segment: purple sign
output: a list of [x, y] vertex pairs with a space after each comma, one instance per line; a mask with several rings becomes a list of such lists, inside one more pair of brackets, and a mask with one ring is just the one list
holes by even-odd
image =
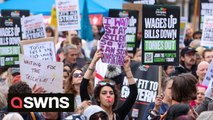
[[121, 65], [121, 67], [124, 63], [124, 58], [126, 55], [126, 32], [129, 20], [129, 18], [115, 18], [105, 17], [103, 20], [104, 30], [105, 28], [105, 33], [102, 37], [100, 41], [100, 47], [102, 51], [103, 55], [102, 61], [105, 63], [107, 63], [117, 65]]

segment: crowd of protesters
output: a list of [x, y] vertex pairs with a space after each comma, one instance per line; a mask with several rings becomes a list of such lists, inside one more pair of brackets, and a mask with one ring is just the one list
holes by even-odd
[[[39, 93], [41, 94], [46, 92], [45, 88], [36, 85], [32, 88], [26, 83], [21, 80], [20, 71], [18, 68], [9, 68], [1, 67], [0, 72], [0, 119], [7, 120], [63, 120], [61, 119], [70, 120], [117, 120], [132, 119], [128, 114], [136, 100], [138, 94], [137, 85], [130, 67], [133, 61], [141, 62], [141, 49], [138, 47], [141, 39], [137, 41], [137, 49], [133, 56], [127, 54], [124, 60], [124, 64], [121, 70], [123, 74], [127, 79], [130, 92], [124, 103], [118, 106], [119, 93], [120, 89], [119, 85], [123, 78], [123, 77], [112, 78], [107, 77], [100, 81], [95, 85], [94, 79], [95, 77], [95, 66], [98, 60], [102, 58], [103, 56], [101, 49], [97, 49], [98, 41], [101, 37], [102, 33], [100, 33], [99, 27], [94, 25], [92, 28], [94, 38], [93, 43], [89, 45], [86, 41], [80, 38], [77, 31], [70, 31], [71, 37], [69, 40], [66, 32], [61, 33], [61, 34], [56, 45], [57, 61], [64, 63], [62, 80], [64, 93], [73, 94], [74, 96], [74, 111], [66, 112], [23, 112], [15, 113], [7, 110], [7, 99], [7, 95], [11, 93], [16, 94], [21, 94], [26, 93], [35, 94]], [[179, 66], [163, 66], [162, 91], [156, 97], [155, 101], [148, 105], [144, 113], [143, 120], [158, 120], [162, 119], [167, 120], [189, 120], [202, 119], [202, 117], [205, 113], [212, 116], [210, 110], [213, 110], [213, 99], [205, 96], [205, 91], [207, 90], [207, 86], [201, 85], [204, 79], [210, 63], [213, 57], [213, 50], [200, 46], [200, 41], [202, 33], [201, 31], [197, 31], [193, 32], [192, 26], [189, 24], [186, 31], [185, 47], [180, 48], [180, 62]], [[46, 30], [48, 37], [54, 37], [54, 31], [51, 27], [47, 27]], [[138, 33], [138, 37], [140, 37], [142, 33]]]

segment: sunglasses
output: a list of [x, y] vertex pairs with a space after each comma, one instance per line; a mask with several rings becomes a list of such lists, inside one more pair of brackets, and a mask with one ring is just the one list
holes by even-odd
[[74, 73], [73, 76], [74, 78], [83, 77], [85, 75], [82, 73]]
[[100, 86], [104, 86], [108, 85], [115, 86], [115, 83], [113, 82], [99, 81], [101, 82], [98, 82], [99, 87]]
[[93, 114], [90, 118], [92, 120], [99, 120], [100, 117], [101, 119], [102, 120], [108, 120], [108, 116], [105, 114], [101, 112]]

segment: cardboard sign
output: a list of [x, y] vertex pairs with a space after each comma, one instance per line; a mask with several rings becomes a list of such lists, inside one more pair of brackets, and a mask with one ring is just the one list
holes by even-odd
[[139, 15], [138, 22], [138, 32], [141, 33], [142, 33], [142, 4], [137, 4], [129, 3], [127, 4], [123, 4], [123, 9], [130, 10], [135, 10], [139, 11], [138, 17]]
[[22, 38], [21, 37], [21, 27], [20, 18], [16, 17], [0, 17], [0, 67], [3, 66], [17, 66], [18, 64], [18, 55], [20, 54], [20, 50], [19, 43], [20, 42]]
[[143, 8], [143, 22], [142, 28], [143, 26], [142, 37], [142, 64], [157, 65], [178, 65], [179, 63], [179, 37], [180, 17], [180, 8], [176, 6], [164, 6], [148, 5], [144, 5]]
[[201, 46], [204, 46], [213, 47], [213, 16], [205, 16], [204, 19], [203, 27], [201, 41]]
[[128, 18], [113, 18], [107, 17], [103, 19], [103, 23], [105, 30], [105, 32], [100, 41], [100, 47], [102, 51], [103, 55], [102, 61], [105, 63], [107, 63], [117, 65], [123, 65], [124, 63], [124, 58], [126, 55], [126, 32], [128, 24]]
[[179, 41], [179, 47], [181, 48], [185, 47], [184, 42], [186, 31], [187, 18], [185, 17], [181, 17], [180, 24], [180, 28]]
[[57, 19], [58, 27], [58, 31], [64, 31], [75, 30], [79, 30], [80, 28], [80, 18], [79, 5], [78, 0], [56, 0], [56, 5]]
[[24, 56], [20, 54], [20, 67], [21, 79], [29, 84], [30, 87], [32, 88], [35, 84], [44, 88], [47, 92], [48, 93], [62, 93], [62, 85], [63, 79], [62, 81], [63, 75], [63, 63], [50, 61], [40, 60]]
[[2, 9], [1, 11], [1, 15], [6, 17], [10, 16], [8, 17], [26, 17], [30, 15], [30, 11], [28, 10], [14, 10], [16, 9], [11, 10], [7, 9], [6, 11], [6, 9]]
[[23, 54], [32, 58], [43, 60], [56, 61], [56, 56], [55, 49], [54, 38], [42, 38], [44, 39], [40, 39], [28, 40], [22, 41], [20, 42], [21, 46], [21, 48], [22, 54]]
[[21, 18], [22, 32], [23, 32], [22, 34], [22, 38], [25, 39], [29, 39], [27, 40], [31, 39], [44, 38], [46, 38], [46, 33], [45, 26], [43, 18], [43, 15], [39, 14], [40, 15], [31, 16], [23, 18]]
[[212, 8], [213, 4], [213, 1], [211, 0], [200, 0], [200, 18], [199, 16], [200, 20], [199, 18], [200, 23], [200, 27], [199, 25], [200, 29], [203, 29], [204, 17], [205, 16], [213, 16], [213, 6]]
[[109, 12], [109, 17], [127, 17], [129, 18], [129, 22], [126, 32], [126, 36], [127, 48], [128, 52], [133, 53], [135, 53], [136, 49], [137, 34], [138, 20], [138, 11], [134, 10], [122, 10], [114, 9], [110, 9]]

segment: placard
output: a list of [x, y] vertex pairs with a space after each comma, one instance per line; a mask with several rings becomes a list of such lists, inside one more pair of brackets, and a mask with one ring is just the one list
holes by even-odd
[[123, 65], [124, 63], [124, 58], [126, 55], [126, 32], [129, 20], [128, 18], [113, 18], [107, 17], [103, 19], [103, 23], [105, 30], [105, 32], [100, 41], [100, 45], [101, 51], [103, 54], [102, 62], [117, 65]]
[[41, 60], [36, 59], [20, 54], [19, 58], [20, 60], [20, 67], [21, 79], [29, 84], [30, 87], [32, 88], [35, 84], [44, 88], [47, 92], [48, 93], [62, 93], [63, 89], [62, 88], [63, 83], [62, 77], [63, 79], [63, 63], [61, 62], [57, 62]]
[[20, 54], [20, 50], [19, 43], [20, 42], [22, 38], [21, 37], [21, 27], [20, 18], [16, 17], [0, 17], [0, 66], [17, 66], [18, 64], [18, 55]]
[[79, 5], [78, 0], [56, 0], [56, 9], [57, 17], [58, 31], [62, 31], [79, 30], [80, 28], [80, 18]]
[[2, 9], [1, 11], [1, 15], [6, 17], [10, 16], [8, 17], [26, 17], [30, 15], [30, 11], [29, 10], [25, 10], [11, 9], [13, 10], [7, 9]]
[[22, 41], [20, 42], [21, 46], [21, 48], [22, 54], [23, 54], [32, 58], [43, 60], [56, 61], [56, 56], [55, 49], [54, 38], [44, 38], [40, 39], [28, 40]]
[[47, 37], [46, 34], [45, 26], [43, 18], [43, 15], [41, 14], [38, 15], [30, 16], [29, 17], [21, 18], [22, 32], [22, 38], [24, 39], [28, 39], [28, 40], [30, 39], [45, 38]]
[[202, 84], [202, 85], [209, 86], [209, 84], [213, 79], [213, 62], [212, 60], [209, 66], [203, 81]]
[[[156, 97], [158, 93], [158, 66], [150, 65], [141, 65], [141, 62], [131, 61], [131, 70], [133, 74], [134, 78], [135, 82], [136, 80], [138, 91], [138, 95], [134, 105], [133, 104], [132, 110], [130, 113], [131, 117], [132, 117], [138, 120], [143, 120], [143, 114], [146, 112], [144, 112], [147, 106], [150, 102], [154, 102]], [[120, 100], [118, 103], [118, 105], [122, 105], [125, 101], [129, 94], [128, 80], [125, 76], [124, 79], [122, 83], [121, 84], [121, 95]]]
[[179, 47], [181, 48], [185, 47], [184, 42], [185, 37], [186, 33], [186, 29], [187, 19], [186, 17], [181, 17], [180, 24], [180, 28], [179, 41]]
[[137, 34], [138, 30], [137, 32], [138, 24], [138, 14], [139, 12], [135, 10], [124, 10], [114, 9], [110, 9], [109, 12], [109, 17], [127, 17], [129, 18], [129, 22], [126, 32], [126, 36], [127, 48], [128, 52], [133, 53], [135, 53], [136, 49]]
[[204, 20], [202, 33], [201, 42], [201, 46], [204, 46], [213, 47], [213, 16], [204, 16]]
[[148, 5], [144, 5], [143, 8], [143, 19], [142, 24], [143, 22], [142, 29], [142, 52], [142, 64], [157, 65], [179, 65], [179, 37], [180, 17], [180, 8], [176, 6], [166, 6]]
[[135, 10], [139, 11], [138, 17], [139, 15], [138, 22], [138, 32], [141, 33], [142, 33], [142, 4], [137, 4], [129, 3], [127, 4], [123, 4], [123, 7], [121, 8], [128, 10]]
[[213, 6], [212, 8], [213, 4], [213, 0], [200, 0], [200, 18], [199, 16], [200, 20], [199, 18], [200, 24], [199, 28], [200, 26], [200, 29], [203, 29], [204, 16], [213, 16]]

